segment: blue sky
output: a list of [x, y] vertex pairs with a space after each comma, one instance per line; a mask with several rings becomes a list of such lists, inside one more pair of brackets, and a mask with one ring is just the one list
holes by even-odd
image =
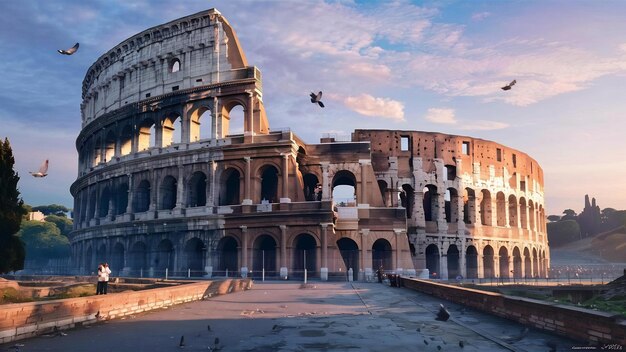
[[[75, 139], [80, 129], [81, 84], [87, 69], [99, 56], [123, 40], [147, 28], [209, 8], [217, 8], [234, 27], [249, 63], [260, 68], [263, 74], [264, 102], [272, 128], [289, 127], [307, 142], [316, 143], [324, 132], [347, 137], [356, 128], [379, 128], [444, 132], [493, 140], [529, 154], [541, 164], [545, 177], [545, 201], [548, 214], [560, 214], [566, 207], [581, 211], [585, 194], [595, 197], [602, 208], [626, 209], [626, 115], [626, 101], [623, 90], [626, 85], [626, 29], [626, 2], [618, 1], [282, 1], [109, 0], [83, 1], [67, 0], [2, 1], [0, 16], [0, 138], [10, 138], [20, 178], [19, 188], [25, 202], [32, 205], [59, 203], [71, 207], [73, 202], [68, 188], [78, 175]], [[28, 173], [50, 158], [50, 175], [44, 179], [33, 179]], [[324, 90], [325, 110], [307, 102], [309, 91]], [[68, 47], [79, 41], [81, 48], [74, 56], [60, 56], [55, 50]], [[507, 93], [498, 88], [515, 78], [518, 84]]]

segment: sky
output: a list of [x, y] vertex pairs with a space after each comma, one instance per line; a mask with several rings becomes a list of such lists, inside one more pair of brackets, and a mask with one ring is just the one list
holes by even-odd
[[[257, 66], [263, 73], [263, 99], [271, 128], [287, 127], [310, 144], [329, 133], [347, 140], [354, 129], [383, 129], [429, 131], [483, 138], [523, 151], [538, 161], [544, 172], [546, 214], [561, 214], [564, 209], [583, 210], [585, 193], [596, 198], [600, 208], [626, 209], [626, 101], [623, 89], [626, 85], [626, 34], [626, 1], [402, 1], [300, 0], [296, 1], [100, 0], [24, 0], [0, 2], [0, 138], [9, 137], [15, 157], [21, 195], [26, 203], [34, 206], [53, 203], [74, 206], [69, 188], [77, 176], [77, 155], [75, 141], [79, 133], [82, 80], [90, 65], [113, 46], [150, 27], [210, 8], [217, 8], [235, 29], [249, 65]], [[48, 178], [32, 178], [27, 171], [36, 171], [44, 159], [51, 159]], [[309, 102], [309, 92], [323, 90], [324, 110]], [[55, 50], [69, 47], [80, 41], [80, 50], [72, 56], [59, 55]], [[518, 82], [509, 92], [499, 88], [514, 79]]]

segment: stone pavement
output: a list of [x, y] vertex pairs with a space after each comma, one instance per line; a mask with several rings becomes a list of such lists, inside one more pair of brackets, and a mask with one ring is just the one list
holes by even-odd
[[[450, 351], [550, 351], [553, 344], [560, 352], [587, 345], [534, 330], [525, 331], [522, 325], [472, 310], [403, 288], [395, 288], [376, 283], [311, 282], [305, 287], [295, 282], [255, 282], [252, 290], [225, 295], [120, 319], [107, 321], [66, 331], [66, 336], [44, 336], [18, 341], [0, 346], [0, 351], [62, 351], [115, 352], [206, 351], [214, 350], [229, 351]], [[434, 320], [440, 302], [448, 308], [452, 318], [446, 322]], [[216, 349], [214, 344], [216, 337], [220, 340]], [[184, 335], [184, 347], [179, 346]]]

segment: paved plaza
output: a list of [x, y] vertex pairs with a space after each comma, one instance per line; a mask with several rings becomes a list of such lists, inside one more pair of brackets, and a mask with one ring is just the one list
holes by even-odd
[[[251, 290], [212, 298], [128, 317], [99, 323], [66, 331], [62, 334], [37, 337], [0, 346], [0, 351], [63, 351], [114, 352], [207, 351], [453, 351], [550, 351], [555, 346], [558, 351], [571, 351], [573, 347], [586, 345], [532, 329], [525, 331], [522, 325], [475, 311], [403, 288], [395, 288], [376, 283], [314, 282], [304, 286], [300, 283], [286, 282], [255, 282]], [[452, 316], [447, 322], [434, 320], [439, 303], [444, 303]], [[180, 346], [182, 337], [184, 346]]]

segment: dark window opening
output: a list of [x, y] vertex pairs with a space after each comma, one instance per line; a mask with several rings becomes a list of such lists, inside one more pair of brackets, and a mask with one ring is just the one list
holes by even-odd
[[149, 98], [151, 95], [151, 93], [146, 93], [145, 96], [147, 98]]
[[179, 90], [179, 86], [173, 86], [172, 89], [172, 91], [176, 91]]
[[496, 151], [496, 157], [497, 161], [502, 161], [502, 150], [499, 148], [497, 148]]
[[462, 152], [464, 155], [468, 155], [470, 154], [469, 152], [470, 142], [466, 141], [463, 141], [462, 148]]
[[513, 154], [512, 157], [513, 166], [516, 167], [516, 154]]
[[525, 181], [520, 181], [520, 190], [522, 191], [526, 191], [526, 185]]

